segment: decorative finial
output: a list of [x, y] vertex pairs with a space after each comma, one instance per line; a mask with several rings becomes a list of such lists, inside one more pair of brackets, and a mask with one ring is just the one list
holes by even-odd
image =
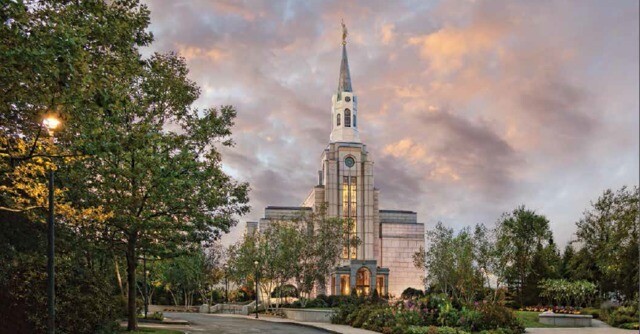
[[346, 26], [343, 19], [342, 20], [342, 39], [342, 44], [345, 45], [347, 44], [346, 40], [348, 33]]

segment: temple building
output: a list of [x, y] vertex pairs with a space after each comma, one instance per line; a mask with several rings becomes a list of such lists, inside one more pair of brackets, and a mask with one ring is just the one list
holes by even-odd
[[361, 243], [354, 247], [345, 247], [338, 267], [334, 268], [326, 287], [317, 287], [317, 293], [348, 295], [355, 289], [357, 293], [369, 294], [374, 288], [382, 295], [390, 295], [399, 297], [403, 290], [409, 287], [422, 289], [424, 272], [414, 266], [412, 256], [424, 243], [424, 224], [417, 222], [417, 213], [412, 211], [379, 209], [380, 190], [375, 187], [374, 178], [374, 161], [366, 146], [360, 139], [358, 111], [358, 99], [352, 86], [346, 47], [346, 29], [343, 35], [342, 55], [337, 92], [332, 96], [330, 117], [331, 123], [331, 130], [329, 143], [320, 156], [317, 186], [312, 188], [300, 206], [285, 207], [277, 206], [266, 206], [264, 217], [257, 222], [247, 222], [247, 231], [251, 232], [265, 228], [273, 221], [292, 219], [309, 212], [313, 212], [323, 208], [328, 216], [344, 218], [354, 222], [348, 234], [357, 236]]

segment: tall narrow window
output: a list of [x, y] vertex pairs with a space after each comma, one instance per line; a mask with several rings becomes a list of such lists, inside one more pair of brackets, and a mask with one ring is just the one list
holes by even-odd
[[355, 259], [357, 254], [357, 245], [353, 243], [357, 238], [357, 177], [344, 176], [342, 186], [342, 207], [343, 205], [342, 217], [344, 220], [344, 240], [345, 244], [343, 248], [342, 258], [346, 258]]
[[341, 116], [342, 115], [338, 114], [336, 116], [336, 125], [339, 126], [341, 125]]
[[345, 112], [345, 122], [344, 120], [345, 125], [343, 126], [347, 127], [351, 127], [351, 113], [350, 109], [345, 109], [344, 114]]
[[356, 122], [357, 120], [356, 116], [358, 115], [354, 114], [353, 117], [353, 126], [356, 127], [357, 127], [357, 122]]

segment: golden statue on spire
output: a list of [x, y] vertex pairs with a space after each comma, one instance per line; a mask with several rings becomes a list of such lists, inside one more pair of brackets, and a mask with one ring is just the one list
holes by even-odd
[[342, 44], [345, 45], [347, 44], [346, 40], [348, 33], [346, 26], [343, 19], [342, 20], [341, 24], [342, 26]]

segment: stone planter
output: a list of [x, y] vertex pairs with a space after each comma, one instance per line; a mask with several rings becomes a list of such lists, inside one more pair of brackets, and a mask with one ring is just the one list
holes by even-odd
[[546, 313], [542, 313], [538, 315], [540, 323], [557, 326], [564, 327], [591, 327], [592, 317], [591, 315], [584, 315], [564, 314]]
[[282, 310], [287, 318], [293, 320], [305, 322], [331, 323], [331, 317], [336, 311], [332, 309], [302, 309], [288, 308], [284, 308], [280, 310]]

